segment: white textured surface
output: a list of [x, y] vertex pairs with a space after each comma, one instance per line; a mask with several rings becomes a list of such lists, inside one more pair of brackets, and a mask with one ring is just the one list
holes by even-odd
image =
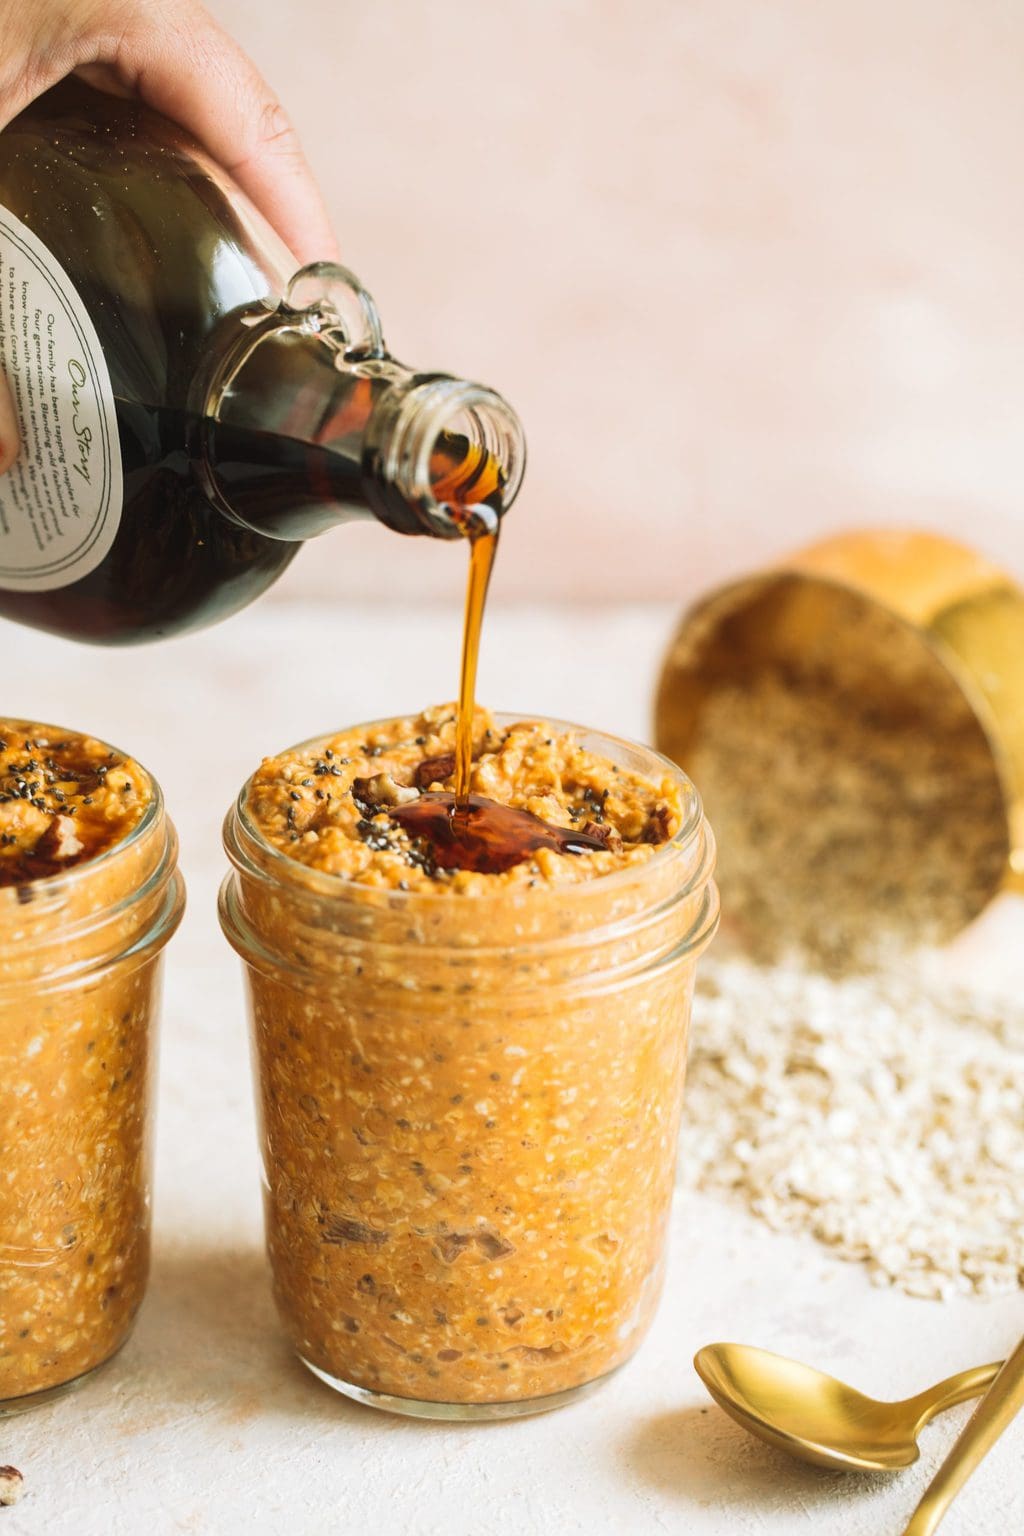
[[[453, 689], [457, 627], [454, 611], [263, 607], [209, 634], [154, 650], [124, 653], [81, 650], [4, 625], [5, 708], [96, 731], [135, 751], [162, 781], [181, 834], [191, 910], [168, 955], [157, 1170], [155, 1263], [149, 1299], [124, 1354], [79, 1394], [0, 1425], [0, 1460], [22, 1468], [27, 1492], [17, 1508], [0, 1511], [0, 1536], [114, 1536], [169, 1532], [307, 1536], [405, 1531], [410, 1536], [615, 1536], [669, 1531], [686, 1536], [896, 1536], [967, 1410], [956, 1410], [925, 1433], [920, 1466], [879, 1482], [804, 1469], [748, 1439], [709, 1403], [689, 1364], [696, 1346], [716, 1338], [741, 1338], [813, 1361], [880, 1395], [905, 1395], [953, 1370], [1000, 1355], [1024, 1324], [1022, 1301], [935, 1305], [872, 1289], [861, 1272], [814, 1246], [770, 1234], [739, 1211], [691, 1197], [676, 1208], [667, 1290], [655, 1328], [637, 1360], [597, 1397], [549, 1417], [508, 1425], [457, 1428], [403, 1422], [343, 1402], [293, 1363], [275, 1324], [262, 1255], [249, 1073], [237, 964], [216, 928], [214, 893], [220, 873], [219, 818], [260, 753], [328, 727], [434, 700]], [[482, 695], [497, 706], [555, 712], [642, 737], [654, 669], [674, 614], [658, 605], [606, 612], [495, 611], [485, 636]], [[1011, 1431], [968, 1487], [942, 1530], [952, 1536], [1010, 1536], [1024, 1528], [1024, 1423]], [[989, 939], [1019, 954], [1020, 912], [993, 920]], [[177, 749], [196, 723], [206, 742], [199, 778], [193, 748]]]

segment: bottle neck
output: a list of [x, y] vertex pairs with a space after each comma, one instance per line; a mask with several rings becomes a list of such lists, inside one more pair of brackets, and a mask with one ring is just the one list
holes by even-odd
[[296, 275], [279, 310], [261, 309], [225, 320], [226, 336], [215, 337], [213, 368], [195, 383], [194, 409], [198, 438], [190, 447], [207, 495], [228, 515], [253, 531], [290, 542], [305, 539], [352, 518], [373, 517], [397, 532], [453, 539], [493, 523], [513, 501], [521, 482], [526, 450], [519, 419], [501, 396], [483, 386], [445, 375], [414, 373], [387, 353], [372, 299], [344, 269], [321, 263]]
[[366, 438], [367, 463], [373, 482], [372, 500], [381, 506], [380, 519], [389, 523], [392, 513], [413, 509], [421, 532], [440, 538], [458, 538], [493, 525], [513, 501], [521, 483], [526, 449], [519, 421], [502, 397], [486, 387], [449, 376], [413, 376], [404, 386], [396, 385], [383, 397], [373, 415]]

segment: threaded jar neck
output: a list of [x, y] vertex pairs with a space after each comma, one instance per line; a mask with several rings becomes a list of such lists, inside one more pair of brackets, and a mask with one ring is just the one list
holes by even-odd
[[110, 965], [140, 965], [163, 948], [179, 924], [184, 907], [184, 886], [177, 864], [178, 842], [174, 827], [167, 816], [159, 786], [152, 782], [152, 798], [141, 821], [124, 839], [97, 858], [72, 867], [68, 872], [0, 891], [0, 1001], [29, 989], [33, 992], [82, 984]]

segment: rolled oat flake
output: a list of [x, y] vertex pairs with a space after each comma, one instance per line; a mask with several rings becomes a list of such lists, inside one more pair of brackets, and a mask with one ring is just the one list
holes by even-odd
[[1024, 1008], [964, 993], [930, 990], [914, 977], [882, 973], [836, 980], [803, 971], [710, 959], [699, 983], [680, 1167], [683, 1178], [701, 1189], [734, 1194], [775, 1230], [809, 1233], [844, 1258], [866, 1262], [872, 1281], [919, 1297], [992, 1296], [1015, 1291], [1024, 1279]]

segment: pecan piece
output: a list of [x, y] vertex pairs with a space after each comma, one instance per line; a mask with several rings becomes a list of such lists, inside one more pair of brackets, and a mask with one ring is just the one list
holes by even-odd
[[643, 834], [642, 841], [653, 844], [659, 844], [668, 840], [670, 836], [670, 813], [667, 805], [660, 803], [653, 808]]
[[486, 1260], [494, 1260], [515, 1252], [515, 1245], [499, 1234], [488, 1231], [482, 1231], [475, 1234], [475, 1241], [480, 1252]]
[[455, 752], [450, 752], [423, 759], [417, 766], [414, 775], [415, 785], [420, 789], [428, 788], [433, 782], [442, 782], [451, 777], [455, 770]]
[[453, 1233], [446, 1232], [438, 1234], [435, 1241], [435, 1248], [442, 1261], [447, 1264], [453, 1264], [464, 1251], [469, 1247], [473, 1240], [471, 1234]]
[[62, 861], [74, 858], [83, 850], [84, 845], [77, 835], [75, 825], [71, 817], [62, 815], [53, 816], [37, 842], [34, 851], [35, 855], [52, 861]]
[[18, 1469], [11, 1465], [1, 1465], [0, 1470], [0, 1506], [11, 1506], [17, 1502], [23, 1491], [23, 1476]]
[[326, 1221], [322, 1242], [341, 1245], [349, 1243], [379, 1246], [388, 1241], [388, 1234], [356, 1220], [334, 1214]]
[[600, 823], [593, 821], [587, 821], [582, 828], [584, 835], [591, 837], [602, 843], [609, 851], [618, 852], [623, 848], [623, 839], [616, 828], [606, 823]]
[[390, 774], [382, 773], [368, 777], [357, 777], [352, 784], [353, 797], [362, 805], [373, 808], [383, 806], [393, 807], [402, 805], [418, 799], [418, 790], [399, 784]]

